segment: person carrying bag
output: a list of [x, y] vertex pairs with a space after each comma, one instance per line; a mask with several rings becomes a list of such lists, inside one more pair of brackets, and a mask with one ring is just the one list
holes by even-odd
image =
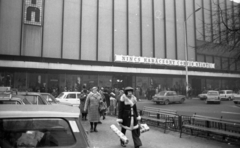
[[[142, 144], [140, 137], [140, 128], [139, 122], [141, 119], [142, 118], [138, 115], [136, 103], [137, 103], [137, 99], [136, 98], [133, 94], [133, 88], [131, 87], [126, 87], [123, 94], [120, 99], [119, 110], [118, 118], [117, 121], [122, 128], [121, 127], [121, 131], [125, 136], [126, 130], [130, 130], [132, 132], [132, 136], [135, 148], [138, 148], [143, 145]], [[126, 144], [121, 140], [120, 139], [120, 143], [122, 147], [126, 147]]]

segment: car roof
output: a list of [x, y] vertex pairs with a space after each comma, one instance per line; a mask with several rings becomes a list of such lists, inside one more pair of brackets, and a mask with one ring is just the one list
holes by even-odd
[[220, 91], [212, 90], [207, 91], [210, 92], [218, 92]]
[[231, 90], [219, 90], [222, 91], [233, 91]]
[[13, 118], [18, 117], [16, 118], [23, 117], [63, 117], [67, 117], [79, 118], [80, 111], [78, 107], [73, 107], [62, 105], [13, 105], [2, 105], [0, 108], [0, 118]]
[[42, 95], [40, 93], [36, 92], [18, 92], [19, 95]]
[[81, 93], [79, 92], [61, 92], [65, 94], [68, 93]]
[[49, 94], [51, 93], [41, 92], [39, 93], [42, 94]]

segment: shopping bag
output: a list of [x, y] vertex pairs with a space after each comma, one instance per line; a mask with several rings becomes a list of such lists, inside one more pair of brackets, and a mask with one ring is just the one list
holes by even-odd
[[126, 137], [113, 123], [110, 127], [115, 134], [122, 140], [123, 143], [124, 141], [124, 144], [127, 144], [129, 141], [127, 137]]
[[146, 123], [144, 124], [140, 124], [140, 132], [142, 133], [146, 132], [150, 130], [150, 128]]

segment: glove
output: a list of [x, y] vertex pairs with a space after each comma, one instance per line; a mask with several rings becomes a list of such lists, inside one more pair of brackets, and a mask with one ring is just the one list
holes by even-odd
[[118, 123], [122, 123], [124, 121], [122, 119], [118, 119], [116, 120]]

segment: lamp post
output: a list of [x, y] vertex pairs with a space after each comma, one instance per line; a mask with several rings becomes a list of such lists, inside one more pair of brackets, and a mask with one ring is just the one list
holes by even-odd
[[186, 75], [185, 73], [186, 79], [186, 96], [188, 99], [188, 87], [189, 89], [188, 85], [189, 81], [188, 83], [188, 43], [187, 38], [188, 40], [187, 35], [187, 21], [190, 17], [191, 16], [198, 11], [201, 10], [201, 7], [197, 9], [187, 17], [187, 20], [185, 17], [184, 24], [185, 39], [185, 67]]

